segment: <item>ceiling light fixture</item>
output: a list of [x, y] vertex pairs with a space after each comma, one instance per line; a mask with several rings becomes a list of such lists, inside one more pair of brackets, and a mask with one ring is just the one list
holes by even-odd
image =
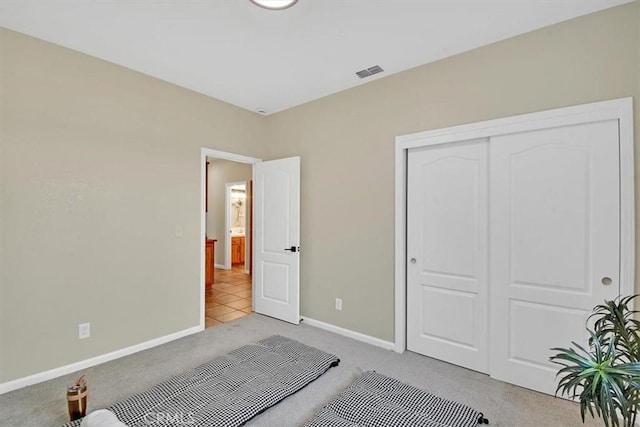
[[280, 10], [288, 8], [296, 4], [298, 0], [249, 0], [254, 4], [263, 8], [273, 10]]

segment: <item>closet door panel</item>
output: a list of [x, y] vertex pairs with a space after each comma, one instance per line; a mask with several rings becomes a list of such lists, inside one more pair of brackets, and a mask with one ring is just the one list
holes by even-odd
[[586, 344], [587, 336], [584, 324], [594, 306], [619, 294], [619, 187], [618, 122], [613, 120], [492, 137], [490, 144], [490, 215], [491, 337], [490, 372], [494, 378], [550, 394], [555, 392], [557, 366], [549, 362], [552, 347], [565, 347], [573, 341]]
[[572, 289], [578, 291], [586, 291], [588, 255], [585, 251], [589, 248], [586, 240], [589, 235], [590, 183], [588, 178], [590, 165], [591, 147], [565, 144], [543, 144], [511, 153], [508, 162], [510, 181], [509, 196], [511, 213], [510, 217], [511, 275], [513, 284]]
[[409, 350], [483, 372], [487, 372], [487, 211], [488, 157], [486, 139], [409, 150], [408, 167], [407, 270], [408, 274], [407, 305], [407, 342]]

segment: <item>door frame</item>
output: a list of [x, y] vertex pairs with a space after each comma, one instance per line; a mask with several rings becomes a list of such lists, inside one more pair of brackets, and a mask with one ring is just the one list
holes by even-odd
[[[205, 253], [206, 219], [205, 201], [206, 199], [206, 179], [207, 157], [209, 157], [248, 164], [252, 164], [252, 180], [254, 180], [254, 165], [262, 161], [261, 159], [238, 154], [201, 147], [200, 170], [200, 251], [200, 291], [199, 295], [200, 309], [200, 328], [205, 329]], [[252, 275], [252, 294], [255, 285]], [[254, 239], [253, 230], [251, 230], [251, 239]]]
[[634, 290], [635, 276], [635, 227], [634, 188], [633, 101], [631, 97], [592, 103], [532, 113], [397, 136], [395, 140], [395, 228], [394, 237], [395, 257], [394, 264], [395, 312], [394, 351], [402, 353], [406, 350], [407, 309], [406, 300], [407, 273], [406, 268], [407, 222], [407, 162], [409, 149], [482, 138], [490, 138], [498, 135], [615, 119], [619, 120], [620, 156], [620, 288], [622, 294], [632, 294]]
[[[231, 186], [244, 185], [247, 196], [248, 194], [248, 181], [237, 181], [235, 182], [229, 182], [225, 183], [225, 249], [224, 264], [226, 269], [230, 269], [233, 267], [232, 260], [232, 255], [231, 242], [232, 244], [231, 234], [228, 232], [231, 227]], [[248, 211], [245, 205], [245, 238], [246, 236], [246, 231], [251, 229], [247, 226], [248, 218]], [[245, 271], [248, 271], [247, 265], [247, 261], [245, 258]]]

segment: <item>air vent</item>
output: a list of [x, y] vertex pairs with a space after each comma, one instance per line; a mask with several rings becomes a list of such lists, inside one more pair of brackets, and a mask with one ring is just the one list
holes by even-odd
[[369, 68], [356, 72], [356, 75], [362, 79], [382, 72], [385, 71], [378, 65], [376, 65]]

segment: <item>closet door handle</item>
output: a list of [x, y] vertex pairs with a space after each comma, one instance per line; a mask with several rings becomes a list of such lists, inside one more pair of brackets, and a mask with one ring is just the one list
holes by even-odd
[[608, 277], [603, 277], [601, 281], [603, 285], [607, 286], [611, 285], [612, 281], [612, 279]]
[[283, 250], [288, 251], [292, 251], [290, 252], [295, 253], [299, 251], [299, 247], [293, 246], [289, 247], [291, 248], [286, 248]]

